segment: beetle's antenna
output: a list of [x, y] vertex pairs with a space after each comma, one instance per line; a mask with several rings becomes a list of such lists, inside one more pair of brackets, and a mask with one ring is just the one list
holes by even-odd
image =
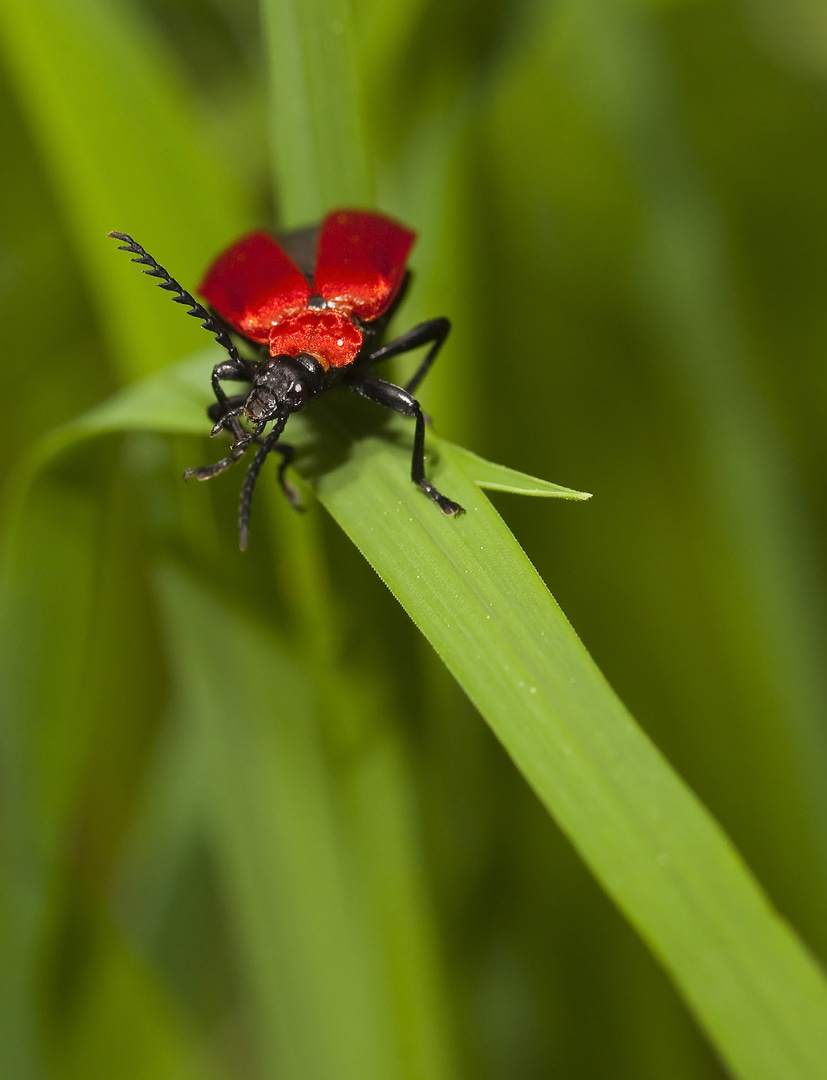
[[112, 231], [107, 236], [123, 242], [118, 248], [136, 256], [132, 262], [149, 268], [141, 271], [145, 274], [160, 279], [157, 283], [161, 289], [178, 294], [172, 297], [174, 302], [184, 305], [188, 308], [187, 314], [202, 320], [201, 327], [211, 333], [219, 344], [227, 351], [232, 361], [240, 366], [241, 361], [237, 351], [225, 329], [156, 261], [128, 234]]
[[283, 431], [290, 413], [286, 409], [278, 414], [274, 427], [264, 439], [246, 474], [241, 493], [239, 507], [239, 547], [242, 552], [247, 550], [249, 531], [249, 523], [253, 491], [257, 478], [266, 458], [273, 448]]

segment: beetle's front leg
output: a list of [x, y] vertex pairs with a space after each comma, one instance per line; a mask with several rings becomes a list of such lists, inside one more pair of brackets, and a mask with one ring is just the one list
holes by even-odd
[[226, 428], [231, 431], [236, 442], [246, 434], [240, 421], [239, 416], [247, 399], [247, 394], [240, 394], [227, 397], [223, 405], [219, 400], [208, 407], [207, 412], [209, 419], [215, 422], [209, 437], [215, 437]]
[[235, 412], [239, 412], [247, 400], [247, 394], [230, 395], [226, 400], [225, 405], [218, 401], [211, 404], [207, 409], [207, 414], [210, 420], [217, 422], [230, 413]]
[[213, 369], [211, 377], [212, 388], [217, 401], [225, 413], [228, 408], [228, 400], [220, 381], [241, 381], [252, 382], [258, 366], [253, 362], [239, 358], [239, 362], [225, 361], [216, 365]]
[[216, 422], [210, 435], [214, 436], [226, 426], [232, 433], [236, 442], [244, 436], [244, 430], [238, 417], [238, 410], [243, 401], [239, 401], [239, 396], [228, 398], [221, 384], [221, 380], [252, 382], [258, 366], [253, 362], [239, 358], [239, 362], [225, 361], [215, 366], [212, 373], [211, 382], [216, 399], [216, 404], [208, 408], [208, 416]]

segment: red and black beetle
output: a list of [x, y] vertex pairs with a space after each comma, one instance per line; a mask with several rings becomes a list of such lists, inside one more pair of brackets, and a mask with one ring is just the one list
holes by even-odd
[[[232, 466], [253, 443], [258, 447], [242, 487], [239, 512], [240, 549], [247, 547], [251, 501], [255, 482], [268, 454], [276, 450], [282, 458], [277, 477], [291, 504], [297, 506], [297, 494], [284, 476], [294, 448], [278, 442], [290, 414], [305, 408], [316, 395], [339, 382], [366, 398], [416, 420], [411, 470], [412, 481], [449, 517], [463, 512], [463, 508], [440, 493], [424, 476], [425, 417], [413, 393], [430, 368], [451, 327], [448, 320], [440, 317], [420, 324], [383, 346], [381, 338], [410, 281], [405, 265], [416, 234], [389, 218], [373, 212], [345, 209], [332, 211], [320, 225], [273, 237], [259, 230], [241, 239], [221, 255], [210, 268], [198, 291], [209, 303], [211, 315], [126, 233], [109, 233], [166, 290], [211, 332], [230, 357], [212, 369], [212, 386], [217, 401], [207, 411], [214, 423], [212, 436], [227, 428], [234, 440], [228, 455], [212, 465], [189, 469], [184, 478], [210, 479]], [[420, 366], [404, 388], [374, 377], [370, 371], [377, 362], [426, 345], [431, 345]], [[227, 331], [234, 332], [257, 351], [258, 360], [240, 356]], [[251, 384], [246, 393], [228, 396], [221, 385], [224, 380]]]

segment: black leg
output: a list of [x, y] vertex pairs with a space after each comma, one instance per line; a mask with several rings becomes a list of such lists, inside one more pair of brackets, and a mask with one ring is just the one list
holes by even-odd
[[404, 387], [410, 394], [414, 393], [433, 363], [450, 330], [450, 323], [448, 319], [440, 317], [417, 325], [393, 341], [376, 350], [367, 357], [365, 362], [371, 364], [408, 352], [425, 344], [433, 343], [414, 375]]
[[221, 385], [222, 380], [252, 382], [257, 368], [256, 363], [239, 358], [216, 365], [212, 372], [211, 381], [216, 400], [216, 404], [208, 409], [208, 416], [216, 422], [211, 432], [211, 436], [215, 436], [225, 427], [231, 430], [237, 443], [243, 435], [244, 431], [238, 418], [238, 412], [246, 399], [246, 395], [234, 395], [229, 399]]
[[207, 413], [209, 418], [215, 422], [210, 432], [210, 437], [216, 437], [222, 430], [227, 429], [232, 433], [235, 443], [242, 441], [246, 438], [246, 433], [241, 423], [239, 416], [247, 399], [247, 395], [243, 394], [224, 398], [223, 403], [220, 399], [207, 408]]
[[[209, 418], [217, 422], [211, 433], [215, 435], [221, 431], [221, 422], [228, 418], [238, 426], [233, 429], [236, 436], [236, 443], [240, 439], [246, 443], [248, 434], [241, 426], [237, 415], [247, 399], [247, 394], [230, 396], [227, 400], [228, 410], [223, 413], [221, 404], [217, 402], [207, 408]], [[291, 505], [297, 510], [303, 510], [299, 493], [291, 483], [285, 478], [285, 472], [295, 455], [295, 447], [285, 444], [278, 444], [274, 448], [283, 458], [278, 470], [277, 477], [284, 493]], [[255, 437], [252, 441], [261, 444], [261, 436]]]
[[295, 449], [292, 445], [279, 443], [272, 449], [281, 455], [282, 459], [277, 471], [278, 482], [285, 496], [293, 509], [300, 512], [304, 510], [299, 493], [292, 483], [286, 478], [286, 470], [293, 461], [295, 454]]
[[233, 445], [228, 455], [211, 465], [187, 469], [184, 474], [184, 479], [188, 480], [194, 477], [200, 481], [205, 481], [224, 472], [241, 458], [251, 443], [261, 434], [265, 424], [259, 424], [254, 432], [242, 432], [242, 436]]
[[227, 413], [240, 410], [243, 406], [247, 398], [247, 394], [240, 394], [227, 397], [224, 404], [218, 401], [210, 405], [207, 409], [207, 414], [209, 418], [215, 422], [221, 420]]
[[425, 429], [425, 419], [419, 404], [407, 390], [371, 376], [363, 375], [356, 371], [348, 379], [348, 383], [355, 392], [368, 399], [406, 416], [415, 416], [416, 423], [411, 468], [411, 479], [448, 517], [464, 513], [464, 508], [441, 494], [425, 477], [424, 449]]

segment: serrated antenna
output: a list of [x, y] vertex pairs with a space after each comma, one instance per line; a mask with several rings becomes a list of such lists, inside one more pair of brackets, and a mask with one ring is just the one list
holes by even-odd
[[225, 349], [234, 363], [241, 366], [242, 362], [227, 332], [209, 312], [201, 305], [155, 260], [129, 234], [113, 231], [107, 235], [121, 242], [118, 249], [136, 256], [131, 261], [147, 268], [141, 272], [158, 279], [158, 286], [166, 291], [175, 293], [172, 301], [186, 306], [188, 315], [200, 319], [202, 328], [212, 334], [221, 347]]

